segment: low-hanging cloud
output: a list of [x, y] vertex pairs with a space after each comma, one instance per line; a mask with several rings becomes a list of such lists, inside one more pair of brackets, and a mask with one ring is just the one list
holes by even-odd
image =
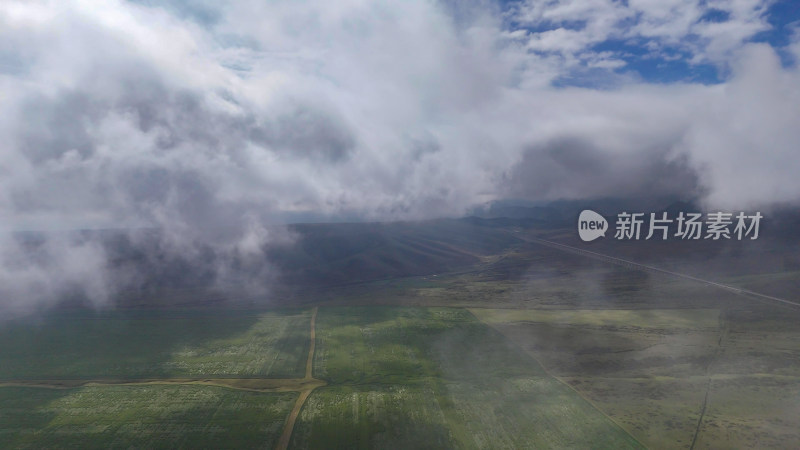
[[[310, 213], [332, 217], [343, 214], [371, 220], [414, 219], [461, 214], [475, 204], [511, 195], [535, 200], [652, 194], [701, 199], [709, 206], [744, 208], [765, 203], [797, 201], [800, 196], [796, 142], [800, 142], [800, 71], [781, 63], [774, 48], [746, 40], [766, 27], [762, 2], [727, 12], [728, 29], [708, 23], [699, 1], [689, 9], [610, 4], [579, 28], [566, 23], [570, 10], [564, 2], [546, 2], [546, 8], [522, 3], [507, 11], [481, 1], [457, 7], [445, 2], [203, 2], [197, 3], [55, 1], [8, 1], [0, 5], [0, 215], [5, 230], [108, 228], [158, 228], [160, 253], [209, 260], [208, 273], [228, 284], [252, 283], [255, 291], [271, 278], [262, 251], [267, 243], [291, 239], [277, 224], [288, 217]], [[18, 242], [6, 237], [0, 247], [0, 274], [5, 282], [0, 305], [17, 308], [52, 303], [64, 286], [78, 286], [97, 303], [112, 295], [121, 283], [136, 283], [137, 276], [109, 276], [105, 250], [82, 241], [49, 240], [36, 258], [28, 257]], [[688, 60], [716, 64], [731, 75], [723, 84], [692, 83], [652, 84], [617, 70], [626, 63], [619, 55], [594, 49], [598, 41], [609, 39], [651, 39], [655, 53], [683, 52]], [[588, 69], [608, 81], [601, 87], [557, 87], [562, 80]], [[594, 9], [577, 4], [572, 5], [577, 22]], [[611, 25], [632, 20], [641, 18], [622, 34]], [[800, 47], [795, 43], [781, 50], [797, 58]], [[703, 39], [681, 40], [693, 32]], [[545, 30], [530, 31], [546, 22]]]

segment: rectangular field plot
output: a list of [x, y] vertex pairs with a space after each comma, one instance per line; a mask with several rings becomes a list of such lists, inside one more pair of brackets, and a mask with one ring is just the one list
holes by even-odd
[[433, 389], [429, 386], [354, 386], [325, 387], [314, 391], [305, 404], [295, 426], [289, 448], [364, 449], [376, 448], [397, 449], [444, 449], [456, 446]]
[[315, 356], [314, 375], [339, 386], [331, 386], [312, 393], [298, 420], [294, 444], [299, 448], [315, 448], [315, 443], [339, 441], [337, 433], [349, 435], [348, 447], [371, 448], [386, 446], [394, 448], [639, 448], [639, 443], [571, 389], [545, 373], [536, 362], [498, 332], [477, 320], [467, 310], [442, 308], [345, 307], [320, 309], [317, 321], [317, 351]]
[[296, 398], [297, 393], [258, 393], [213, 387], [187, 386], [102, 386], [63, 390], [36, 388], [0, 388], [0, 443], [6, 448], [273, 448], [282, 430], [284, 422]]
[[207, 311], [143, 311], [96, 314], [91, 313], [54, 315], [39, 322], [2, 324], [0, 333], [0, 380], [121, 378], [125, 379], [171, 377], [260, 377], [281, 378], [302, 377], [309, 344], [308, 334], [310, 315], [308, 310], [242, 311]]

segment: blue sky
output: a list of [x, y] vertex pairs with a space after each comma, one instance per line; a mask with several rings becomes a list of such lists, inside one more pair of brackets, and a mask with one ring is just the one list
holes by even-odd
[[[646, 8], [650, 2], [622, 1], [545, 1], [501, 2], [507, 27], [512, 30], [524, 30], [531, 41], [566, 30], [570, 32], [559, 41], [555, 38], [546, 47], [530, 50], [542, 56], [576, 58], [553, 83], [559, 86], [605, 87], [610, 83], [610, 72], [654, 83], [685, 82], [711, 84], [724, 82], [730, 75], [730, 54], [746, 43], [767, 43], [775, 49], [786, 67], [797, 63], [786, 47], [791, 44], [800, 24], [800, 2], [786, 0], [775, 2], [665, 1], [654, 10]], [[614, 67], [605, 69], [605, 74], [595, 69], [599, 59]]]

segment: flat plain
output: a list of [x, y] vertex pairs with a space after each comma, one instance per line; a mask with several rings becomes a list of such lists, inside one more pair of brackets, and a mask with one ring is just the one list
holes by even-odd
[[34, 321], [14, 322], [0, 327], [0, 379], [88, 379], [101, 378], [134, 379], [161, 377], [226, 377], [299, 378], [303, 376], [308, 345], [308, 310], [284, 309], [261, 311], [211, 309], [207, 310], [146, 310], [98, 312], [84, 311], [54, 314]]
[[539, 364], [496, 331], [478, 320], [465, 309], [456, 308], [363, 307], [321, 308], [318, 326], [319, 346], [315, 358], [315, 375], [329, 381], [329, 386], [314, 393], [301, 415], [292, 444], [298, 448], [317, 448], [341, 441], [342, 448], [541, 448], [638, 448], [642, 445], [570, 388], [548, 375]]
[[[702, 284], [608, 264], [525, 243], [504, 250], [464, 247], [456, 239], [437, 244], [400, 233], [386, 248], [406, 250], [397, 276], [292, 291], [284, 303], [269, 307], [146, 307], [104, 311], [65, 309], [0, 325], [0, 448], [198, 448], [643, 448], [800, 448], [800, 314], [795, 310], [762, 303]], [[800, 278], [798, 271], [752, 271], [719, 279], [728, 284], [783, 295], [790, 294]], [[360, 251], [334, 265], [343, 272], [330, 278], [345, 279], [349, 269], [379, 260], [395, 268], [384, 256]], [[425, 260], [429, 253], [449, 261], [442, 271], [417, 275], [413, 262]], [[314, 347], [309, 332], [315, 320]]]
[[[579, 447], [638, 448], [642, 445], [600, 411], [554, 378], [509, 340], [462, 308], [386, 307], [322, 307], [316, 320], [316, 350], [313, 356], [313, 380], [320, 379], [307, 399], [291, 434], [290, 448], [497, 448]], [[26, 350], [40, 356], [49, 350], [54, 334], [64, 341], [88, 339], [83, 326], [88, 321], [93, 339], [140, 345], [140, 329], [162, 329], [151, 322], [179, 320], [178, 330], [196, 330], [193, 348], [208, 349], [198, 367], [203, 379], [182, 378], [185, 368], [176, 369], [170, 362], [185, 361], [187, 348], [182, 341], [165, 349], [160, 358], [147, 364], [123, 352], [101, 354], [99, 359], [71, 344], [73, 364], [60, 369], [59, 364], [32, 364], [19, 353], [9, 354], [11, 365], [0, 384], [0, 438], [12, 448], [80, 447], [85, 441], [98, 448], [157, 447], [274, 447], [301, 387], [298, 378], [281, 379], [264, 376], [273, 373], [300, 373], [263, 370], [237, 371], [236, 375], [260, 374], [265, 383], [286, 384], [287, 392], [253, 392], [249, 385], [259, 378], [240, 378], [240, 384], [208, 385], [218, 373], [227, 376], [232, 372], [216, 368], [233, 365], [257, 349], [270, 355], [286, 353], [286, 336], [303, 335], [308, 342], [310, 312], [275, 310], [232, 318], [213, 314], [176, 318], [138, 318], [144, 327], [119, 328], [113, 320], [100, 320], [77, 316], [58, 316], [59, 327], [30, 328]], [[297, 342], [294, 354], [268, 360], [288, 361], [287, 368], [303, 367], [308, 345]], [[98, 375], [116, 376], [131, 367], [143, 368], [123, 381]], [[275, 318], [287, 323], [298, 320], [296, 330], [281, 326], [267, 327]], [[24, 380], [13, 378], [15, 367], [27, 367]], [[234, 330], [232, 320], [245, 328]], [[278, 343], [279, 349], [271, 348], [266, 342]]]
[[741, 310], [678, 309], [668, 310], [499, 310], [475, 308], [471, 310], [545, 365], [552, 374], [572, 386], [650, 448], [793, 448], [799, 441], [800, 372], [796, 366], [800, 356], [800, 341], [795, 330], [797, 315], [785, 311]]
[[272, 448], [277, 440], [285, 419], [296, 397], [296, 393], [260, 393], [206, 386], [100, 386], [69, 389], [58, 389], [6, 387], [0, 389], [0, 439], [3, 448], [39, 449], [46, 448]]

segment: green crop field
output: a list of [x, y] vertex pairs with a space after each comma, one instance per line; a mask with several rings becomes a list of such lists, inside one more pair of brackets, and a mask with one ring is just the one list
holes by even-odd
[[215, 387], [183, 386], [100, 386], [64, 390], [37, 388], [0, 387], [0, 446], [4, 448], [81, 448], [272, 448], [281, 432], [285, 418], [292, 406], [297, 395], [293, 393], [255, 393]]
[[[796, 316], [785, 311], [741, 306], [686, 308], [637, 304], [632, 308], [601, 309], [558, 307], [564, 304], [505, 308], [430, 306], [344, 306], [338, 300], [314, 309], [192, 309], [91, 312], [63, 311], [31, 320], [4, 323], [0, 331], [0, 447], [21, 448], [210, 448], [320, 448], [672, 448], [765, 447], [787, 448], [800, 441], [800, 376]], [[405, 290], [472, 289], [474, 299], [497, 281], [476, 281], [474, 274], [369, 283], [361, 287], [364, 298]], [[616, 281], [614, 290], [638, 298], [645, 294]], [[310, 352], [312, 316], [315, 327], [315, 348]], [[427, 303], [432, 297], [425, 294], [411, 298]], [[698, 289], [693, 298], [700, 299], [708, 290]], [[658, 287], [668, 299], [670, 285]], [[677, 282], [678, 291], [689, 287]]]
[[451, 430], [438, 402], [435, 390], [431, 385], [418, 384], [412, 385], [401, 385], [393, 384], [379, 385], [326, 387], [315, 391], [309, 398], [304, 407], [294, 431], [290, 448], [370, 448], [421, 449], [452, 448], [456, 446]]
[[546, 374], [538, 364], [500, 334], [477, 320], [467, 310], [442, 308], [350, 307], [321, 308], [318, 320], [318, 349], [315, 359], [314, 374], [332, 385], [313, 393], [301, 414], [292, 443], [299, 448], [318, 448], [324, 442], [343, 442], [344, 447], [375, 448], [526, 448], [553, 447], [638, 448], [638, 442], [568, 387]]
[[[310, 393], [291, 432], [290, 448], [487, 448], [585, 447], [606, 448], [639, 448], [639, 442], [565, 384], [549, 376], [540, 365], [509, 340], [462, 308], [386, 307], [322, 307], [316, 317], [316, 348], [313, 359], [313, 376], [321, 381], [305, 385], [300, 383], [309, 347], [309, 310], [269, 311], [221, 314], [193, 312], [180, 315], [140, 311], [132, 316], [91, 317], [78, 314], [49, 317], [46, 325], [15, 323], [0, 335], [5, 361], [5, 383], [0, 389], [0, 439], [15, 448], [92, 447], [274, 447], [301, 390]], [[296, 392], [251, 392], [230, 381], [224, 386], [195, 385], [188, 374], [201, 374], [200, 382], [223, 378], [217, 375], [255, 375], [268, 385]], [[45, 380], [40, 386], [16, 387], [14, 381]], [[123, 376], [134, 384], [115, 385], [113, 377]], [[57, 350], [67, 353], [49, 362], [45, 357]], [[76, 378], [90, 385], [63, 388]], [[100, 352], [83, 349], [97, 341]], [[254, 358], [259, 364], [241, 365]], [[285, 372], [294, 378], [279, 379]], [[251, 380], [242, 387], [259, 384]]]
[[177, 311], [135, 311], [94, 314], [90, 313], [58, 314], [50, 316], [37, 323], [16, 323], [0, 327], [0, 379], [74, 379], [113, 378], [133, 379], [151, 377], [264, 377], [279, 378], [302, 377], [308, 345], [308, 310], [277, 310], [265, 312], [239, 311]]

